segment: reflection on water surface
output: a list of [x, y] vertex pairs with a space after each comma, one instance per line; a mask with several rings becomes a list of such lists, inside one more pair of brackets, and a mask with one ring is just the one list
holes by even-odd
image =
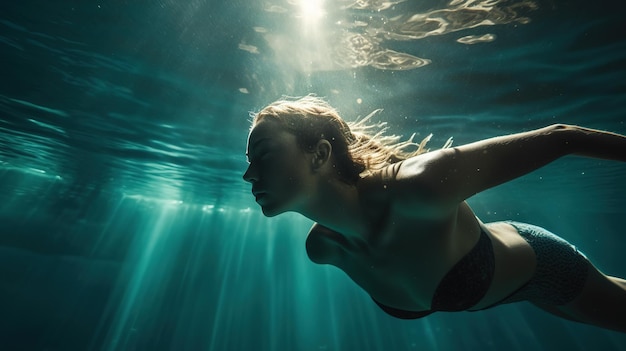
[[[528, 24], [531, 19], [526, 15], [539, 7], [534, 1], [516, 0], [452, 1], [444, 7], [422, 11], [410, 10], [414, 2], [404, 0], [398, 1], [349, 1], [327, 2], [289, 1], [286, 7], [276, 4], [265, 6], [265, 12], [276, 14], [280, 31], [261, 26], [254, 27], [255, 31], [261, 34], [273, 52], [261, 52], [256, 46], [245, 43], [240, 44], [241, 49], [255, 54], [270, 55], [283, 59], [286, 64], [298, 70], [307, 71], [335, 70], [368, 66], [385, 70], [404, 70], [417, 68], [430, 64], [431, 60], [426, 57], [418, 57], [410, 53], [390, 49], [394, 41], [416, 41], [429, 37], [458, 33], [452, 40], [460, 44], [470, 45], [495, 41], [497, 36], [489, 31], [488, 26], [501, 25], [511, 23]], [[469, 29], [481, 28], [479, 34]]]

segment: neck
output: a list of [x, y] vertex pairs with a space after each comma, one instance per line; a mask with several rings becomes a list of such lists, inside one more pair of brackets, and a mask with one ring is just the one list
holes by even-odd
[[368, 232], [368, 222], [360, 204], [358, 188], [354, 185], [350, 185], [336, 179], [324, 180], [316, 189], [313, 193], [306, 207], [299, 212], [306, 217], [344, 236], [350, 240], [367, 240]]

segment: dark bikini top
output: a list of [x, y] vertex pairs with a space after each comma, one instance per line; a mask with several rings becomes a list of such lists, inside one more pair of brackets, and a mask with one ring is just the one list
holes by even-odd
[[440, 282], [431, 301], [431, 309], [424, 311], [406, 311], [384, 305], [374, 300], [385, 312], [395, 317], [403, 319], [418, 319], [438, 311], [461, 311], [466, 310], [477, 304], [486, 293], [491, 283], [494, 274], [495, 266], [494, 254], [490, 239], [486, 232], [481, 228], [480, 238], [473, 248], [459, 261], [452, 267]]

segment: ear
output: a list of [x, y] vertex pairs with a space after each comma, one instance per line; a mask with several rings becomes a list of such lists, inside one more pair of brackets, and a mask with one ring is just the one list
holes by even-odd
[[313, 151], [312, 160], [312, 164], [314, 169], [318, 169], [328, 162], [330, 159], [332, 151], [332, 146], [329, 141], [325, 139], [322, 139], [317, 142]]

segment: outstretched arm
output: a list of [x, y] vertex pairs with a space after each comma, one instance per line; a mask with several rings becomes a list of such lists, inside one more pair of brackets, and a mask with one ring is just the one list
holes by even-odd
[[556, 127], [569, 131], [565, 141], [571, 143], [574, 149], [573, 153], [579, 155], [597, 158], [626, 162], [626, 136], [610, 132], [576, 126], [564, 125], [556, 125]]
[[434, 151], [406, 160], [391, 170], [395, 174], [386, 176], [395, 178], [394, 185], [397, 194], [417, 198], [437, 206], [454, 206], [474, 194], [524, 175], [545, 165], [565, 155], [574, 154], [610, 160], [626, 161], [626, 137], [618, 134], [576, 126], [558, 124], [532, 131], [487, 139], [462, 146]]

